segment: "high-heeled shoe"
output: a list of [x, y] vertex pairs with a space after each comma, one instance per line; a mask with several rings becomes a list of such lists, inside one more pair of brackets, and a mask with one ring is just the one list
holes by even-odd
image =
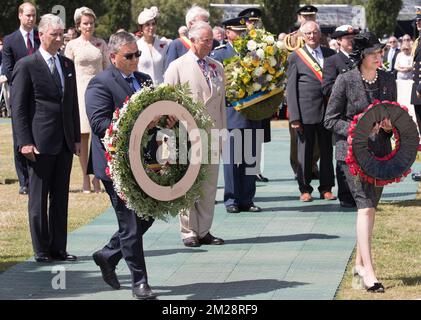
[[353, 275], [352, 282], [352, 287], [353, 289], [362, 290], [366, 289], [365, 284], [364, 286], [363, 278], [358, 272], [357, 268], [354, 266], [352, 269], [352, 277]]
[[385, 289], [381, 282], [375, 282], [373, 286], [366, 288], [367, 292], [376, 293], [384, 293], [385, 291]]

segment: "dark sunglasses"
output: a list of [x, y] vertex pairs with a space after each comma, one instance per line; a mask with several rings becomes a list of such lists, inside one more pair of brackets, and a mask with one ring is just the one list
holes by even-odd
[[139, 58], [141, 56], [141, 52], [140, 51], [136, 51], [138, 52], [125, 54], [123, 56], [128, 60], [132, 60], [134, 57]]

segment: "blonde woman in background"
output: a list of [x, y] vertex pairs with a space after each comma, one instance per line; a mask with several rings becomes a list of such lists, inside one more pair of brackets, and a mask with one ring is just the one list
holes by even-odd
[[[65, 56], [73, 60], [75, 64], [78, 98], [81, 127], [81, 153], [79, 158], [83, 174], [83, 193], [91, 193], [91, 185], [89, 175], [87, 174], [88, 162], [88, 157], [89, 139], [91, 130], [86, 113], [85, 100], [85, 91], [90, 80], [96, 75], [107, 67], [109, 63], [107, 46], [104, 40], [94, 37], [96, 17], [95, 13], [90, 9], [86, 7], [82, 7], [75, 10], [74, 17], [76, 28], [80, 33], [79, 37], [68, 42], [65, 51]], [[95, 192], [100, 192], [101, 190], [99, 179], [93, 178], [92, 183]]]
[[152, 79], [155, 86], [163, 82], [164, 78], [164, 65], [169, 43], [167, 40], [161, 39], [156, 35], [157, 27], [157, 21], [156, 19], [159, 15], [158, 7], [145, 8], [139, 15], [138, 18], [139, 29], [144, 36], [138, 40], [137, 43], [138, 48], [141, 53], [138, 64], [138, 70], [149, 75]]

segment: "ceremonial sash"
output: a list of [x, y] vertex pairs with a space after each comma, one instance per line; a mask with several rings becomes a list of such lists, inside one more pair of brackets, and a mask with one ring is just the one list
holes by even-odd
[[188, 50], [190, 50], [192, 44], [190, 40], [186, 37], [184, 36], [182, 36], [179, 38], [182, 43], [186, 48]]
[[322, 71], [320, 65], [316, 62], [313, 59], [310, 54], [306, 52], [303, 48], [301, 48], [295, 51], [300, 58], [310, 69], [315, 75], [320, 82], [322, 82], [323, 77], [322, 76]]

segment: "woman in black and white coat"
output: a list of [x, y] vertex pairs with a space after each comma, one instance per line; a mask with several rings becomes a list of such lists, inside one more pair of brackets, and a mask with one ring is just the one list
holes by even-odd
[[[396, 83], [393, 76], [377, 68], [381, 65], [383, 46], [374, 34], [368, 32], [356, 36], [353, 41], [353, 52], [351, 56], [355, 62], [355, 67], [349, 71], [339, 75], [334, 85], [327, 107], [324, 124], [327, 129], [334, 132], [336, 144], [336, 158], [344, 170], [349, 188], [358, 208], [358, 213], [356, 226], [357, 236], [357, 243], [356, 264], [353, 270], [354, 276], [353, 287], [364, 288], [371, 292], [384, 292], [384, 288], [375, 275], [371, 250], [372, 235], [376, 208], [381, 196], [382, 188], [362, 181], [358, 176], [352, 176], [345, 162], [348, 149], [347, 137], [349, 128], [354, 116], [364, 111], [375, 99], [382, 100], [396, 101], [397, 97]], [[377, 156], [385, 155], [391, 151], [390, 137], [392, 128], [390, 120], [386, 119], [373, 127], [373, 132], [368, 143]]]

